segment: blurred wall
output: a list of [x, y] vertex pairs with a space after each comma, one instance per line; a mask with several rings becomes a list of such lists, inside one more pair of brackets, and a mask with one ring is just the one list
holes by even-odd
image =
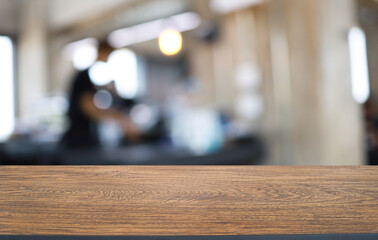
[[287, 0], [279, 1], [269, 0], [270, 8], [273, 77], [275, 105], [275, 117], [277, 136], [273, 141], [275, 164], [363, 164], [363, 146], [361, 112], [360, 106], [352, 99], [351, 91], [350, 70], [347, 37], [348, 29], [357, 24], [356, 14], [356, 6], [354, 0]]
[[[208, 1], [192, 1], [194, 9], [201, 14], [205, 21], [217, 21], [220, 34], [219, 38], [211, 43], [194, 39], [189, 44], [192, 72], [200, 79], [203, 92], [199, 97], [202, 104], [228, 111], [235, 117], [247, 123], [250, 129], [265, 138], [268, 148], [267, 164], [364, 164], [361, 108], [352, 98], [351, 91], [347, 35], [348, 29], [357, 24], [355, 0], [334, 0], [330, 1], [308, 0], [293, 0], [277, 1], [273, 0], [244, 9], [216, 16], [209, 9]], [[241, 92], [237, 88], [237, 70], [245, 63], [252, 64], [258, 67], [262, 74], [262, 86], [254, 91], [263, 97], [264, 110], [261, 116], [246, 120], [236, 112], [238, 96]]]
[[[199, 13], [201, 8], [205, 26], [209, 25], [217, 28], [218, 36], [213, 40], [193, 39], [189, 42], [191, 66], [193, 70], [194, 75], [198, 77], [201, 81], [203, 92], [199, 97], [204, 105], [208, 105], [227, 112], [240, 121], [249, 126], [249, 129], [258, 133], [264, 128], [266, 121], [266, 116], [269, 111], [269, 102], [266, 96], [271, 94], [268, 89], [270, 80], [270, 60], [269, 31], [267, 9], [267, 5], [263, 4], [245, 8], [237, 11], [233, 11], [222, 14], [216, 14], [204, 6], [210, 6], [209, 1], [193, 1], [195, 10]], [[264, 98], [263, 111], [258, 113], [252, 109], [250, 116], [245, 115], [238, 111], [238, 102], [244, 95], [260, 98]]]
[[[357, 24], [356, 12], [357, 8], [354, 0], [285, 0], [279, 1], [271, 0], [245, 9], [218, 16], [220, 24], [220, 38], [212, 44], [200, 43], [192, 43], [192, 64], [204, 87], [203, 103], [232, 112], [235, 117], [242, 118], [235, 111], [239, 92], [236, 85], [238, 67], [244, 63], [251, 63], [258, 66], [262, 74], [262, 86], [254, 92], [263, 96], [264, 110], [263, 115], [253, 119], [245, 119], [251, 129], [265, 138], [268, 148], [267, 164], [364, 164], [361, 108], [352, 98], [347, 34], [349, 29]], [[210, 12], [205, 13], [205, 18], [214, 18]], [[195, 6], [207, 5], [205, 0]]]

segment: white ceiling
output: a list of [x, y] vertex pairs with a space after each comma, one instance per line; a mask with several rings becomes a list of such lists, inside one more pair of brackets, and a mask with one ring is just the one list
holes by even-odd
[[73, 0], [48, 0], [48, 11], [49, 27], [53, 29], [59, 28], [63, 28], [81, 21], [92, 18], [105, 12], [136, 1], [138, 0]]
[[170, 15], [179, 13], [187, 10], [191, 0], [0, 0], [0, 34], [17, 34], [19, 28], [20, 18], [23, 8], [30, 6], [31, 1], [38, 1], [46, 3], [47, 14], [46, 19], [49, 30], [56, 32], [64, 31], [73, 27], [84, 24], [89, 26], [92, 25], [96, 28], [101, 28], [98, 23], [105, 25], [105, 27], [122, 27], [147, 21], [162, 17], [166, 17]]

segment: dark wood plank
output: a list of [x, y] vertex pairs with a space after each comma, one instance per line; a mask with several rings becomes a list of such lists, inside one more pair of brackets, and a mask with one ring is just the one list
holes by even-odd
[[323, 234], [346, 233], [378, 233], [378, 168], [365, 166], [343, 167], [246, 166], [187, 166], [183, 167], [167, 166], [148, 167], [144, 166], [127, 167], [119, 166], [110, 167], [98, 166], [73, 167], [21, 166], [0, 167], [0, 234], [17, 235], [148, 235], [250, 235], [273, 234]]

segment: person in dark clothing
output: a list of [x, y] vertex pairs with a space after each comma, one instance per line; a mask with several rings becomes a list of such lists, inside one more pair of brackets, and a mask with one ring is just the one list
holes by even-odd
[[70, 124], [69, 129], [65, 134], [62, 140], [63, 145], [67, 147], [76, 147], [80, 148], [85, 147], [94, 147], [99, 146], [99, 142], [97, 134], [97, 127], [96, 121], [89, 117], [82, 109], [81, 102], [81, 98], [86, 94], [95, 94], [95, 87], [90, 80], [88, 70], [86, 70], [78, 73], [75, 78], [72, 85], [69, 100], [70, 106], [69, 104], [68, 117]]
[[[139, 136], [139, 132], [130, 119], [123, 113], [114, 109], [101, 109], [97, 108], [93, 101], [94, 94], [96, 93], [96, 86], [91, 81], [89, 75], [89, 70], [87, 69], [78, 73], [74, 79], [70, 92], [68, 116], [70, 123], [70, 125], [67, 131], [62, 138], [61, 142], [64, 147], [71, 148], [88, 148], [100, 146], [100, 143], [97, 131], [97, 122], [107, 119], [111, 119], [115, 121], [126, 134], [127, 138], [130, 140], [136, 140]], [[106, 61], [108, 57], [113, 50], [110, 46], [105, 43], [101, 43], [99, 47], [98, 56], [98, 61]]]

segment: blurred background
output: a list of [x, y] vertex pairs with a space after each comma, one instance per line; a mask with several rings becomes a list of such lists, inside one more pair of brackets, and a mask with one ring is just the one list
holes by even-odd
[[[0, 0], [0, 164], [59, 164], [192, 165], [237, 165], [252, 164], [275, 165], [356, 165], [377, 164], [378, 134], [378, 1], [373, 0], [76, 0]], [[121, 130], [120, 125], [110, 118], [95, 119], [99, 146], [68, 148], [62, 145], [62, 139], [72, 124], [68, 113], [72, 107], [72, 85], [77, 73], [85, 71], [94, 87], [92, 101], [95, 107], [105, 112], [112, 109], [124, 115], [138, 130], [138, 138], [130, 141], [131, 132]], [[104, 41], [115, 49], [106, 62], [98, 60], [97, 48]]]

